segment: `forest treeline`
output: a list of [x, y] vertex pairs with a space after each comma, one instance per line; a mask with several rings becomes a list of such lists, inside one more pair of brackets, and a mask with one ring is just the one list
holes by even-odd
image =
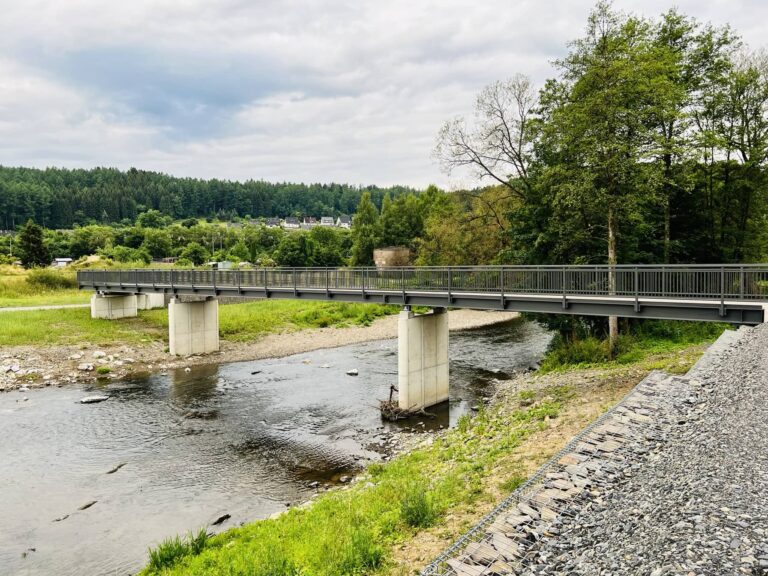
[[207, 180], [175, 177], [160, 173], [133, 169], [124, 172], [114, 168], [74, 169], [53, 168], [41, 169], [0, 166], [0, 229], [13, 230], [31, 219], [43, 226], [53, 229], [64, 229], [91, 224], [131, 224], [143, 211], [156, 210], [173, 219], [207, 217], [227, 220], [246, 217], [331, 216], [354, 213], [363, 191], [368, 191], [376, 204], [380, 207], [385, 194], [396, 196], [414, 190], [400, 186], [384, 188], [373, 186], [364, 187], [341, 184], [309, 184], [275, 183], [253, 180], [242, 182], [215, 179]]

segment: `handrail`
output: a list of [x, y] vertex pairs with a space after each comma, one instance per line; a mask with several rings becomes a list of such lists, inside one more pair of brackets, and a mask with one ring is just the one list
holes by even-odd
[[507, 296], [517, 294], [559, 296], [565, 309], [571, 296], [629, 297], [640, 307], [640, 298], [689, 299], [711, 299], [723, 305], [726, 300], [768, 300], [768, 264], [677, 264], [672, 265], [585, 265], [563, 266], [554, 265], [524, 266], [374, 267], [328, 268], [324, 267], [268, 268], [228, 270], [194, 269], [134, 269], [129, 271], [91, 270], [78, 272], [78, 284], [82, 288], [106, 289], [110, 287], [175, 291], [186, 288], [217, 293], [251, 291], [262, 291], [267, 295], [273, 291], [286, 290], [298, 298], [303, 291], [320, 291], [330, 298], [333, 294], [346, 291], [358, 293], [365, 299], [378, 294], [399, 293], [405, 297], [416, 292], [445, 293], [449, 300], [462, 293], [480, 293], [496, 296], [503, 305]]

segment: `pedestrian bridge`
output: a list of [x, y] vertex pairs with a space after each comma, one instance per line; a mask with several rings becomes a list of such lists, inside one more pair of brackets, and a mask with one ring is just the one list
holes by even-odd
[[[163, 306], [169, 294], [169, 347], [171, 354], [186, 355], [218, 351], [218, 296], [380, 303], [404, 306], [399, 325], [399, 401], [402, 408], [421, 408], [448, 399], [448, 332], [445, 308], [468, 308], [540, 313], [727, 322], [735, 324], [755, 325], [768, 320], [768, 264], [734, 265], [517, 266], [413, 267], [372, 268], [264, 268], [248, 270], [191, 270], [175, 269], [85, 270], [78, 272], [78, 288], [96, 291], [91, 301], [92, 317], [113, 319], [137, 315], [137, 310]], [[433, 314], [413, 314], [411, 306], [432, 307]], [[180, 295], [200, 297], [196, 301], [180, 302]]]

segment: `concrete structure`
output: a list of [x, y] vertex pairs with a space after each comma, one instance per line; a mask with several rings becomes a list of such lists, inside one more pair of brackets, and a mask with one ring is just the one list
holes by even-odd
[[410, 251], [408, 247], [396, 246], [394, 247], [389, 247], [374, 250], [373, 257], [376, 267], [380, 269], [382, 268], [406, 266], [410, 263]]
[[169, 322], [169, 352], [174, 355], [186, 356], [194, 354], [202, 354], [214, 352], [219, 350], [219, 333], [218, 300], [214, 298], [206, 298], [205, 300], [181, 303], [177, 298], [170, 299], [168, 310]]
[[417, 315], [409, 310], [401, 311], [398, 321], [398, 386], [399, 408], [406, 410], [417, 410], [449, 400], [448, 316], [444, 308], [437, 308], [430, 314]]
[[138, 308], [137, 301], [137, 296], [134, 294], [112, 295], [105, 295], [97, 293], [92, 295], [91, 300], [91, 317], [112, 320], [127, 317], [136, 317]]
[[137, 301], [137, 310], [148, 310], [165, 307], [165, 295], [161, 293], [140, 293], [136, 295]]
[[73, 259], [71, 258], [66, 257], [64, 258], [54, 258], [52, 265], [55, 267], [59, 267], [60, 268], [69, 266], [73, 261]]

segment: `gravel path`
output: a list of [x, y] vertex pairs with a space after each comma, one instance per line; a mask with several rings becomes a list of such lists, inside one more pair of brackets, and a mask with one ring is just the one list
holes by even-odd
[[424, 574], [493, 575], [661, 575], [709, 576], [737, 574], [768, 575], [768, 324], [725, 334], [684, 378], [655, 373], [638, 385], [616, 408], [579, 436], [546, 466], [532, 483], [515, 493], [449, 554], [426, 570]]

